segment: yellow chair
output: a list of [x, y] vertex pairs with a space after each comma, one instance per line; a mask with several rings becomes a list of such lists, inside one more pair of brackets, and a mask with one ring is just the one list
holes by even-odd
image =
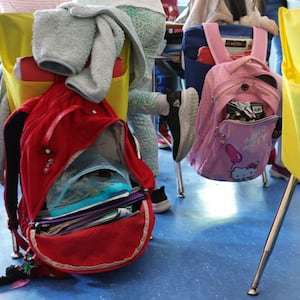
[[282, 82], [283, 97], [282, 110], [283, 123], [282, 134], [282, 159], [287, 169], [291, 172], [291, 176], [288, 182], [270, 229], [260, 260], [256, 273], [252, 282], [251, 287], [248, 291], [248, 295], [256, 295], [259, 293], [258, 286], [261, 277], [275, 244], [295, 189], [297, 182], [300, 178], [300, 164], [298, 163], [300, 156], [300, 107], [299, 103], [300, 99], [300, 60], [299, 49], [300, 21], [300, 8], [289, 9], [283, 7], [279, 9], [279, 24], [282, 48], [283, 53], [282, 70], [283, 75]]
[[[0, 60], [2, 64], [2, 69], [4, 82], [4, 86], [6, 93], [2, 100], [2, 104], [8, 104], [3, 101], [8, 101], [10, 112], [14, 111], [27, 100], [40, 95], [46, 91], [53, 83], [52, 81], [47, 82], [39, 81], [24, 81], [17, 78], [14, 74], [14, 66], [18, 57], [28, 57], [32, 56], [32, 50], [31, 46], [33, 17], [33, 13], [0, 13]], [[127, 38], [120, 54], [123, 64], [123, 74], [112, 79], [111, 87], [105, 97], [120, 118], [124, 120], [127, 118], [128, 104], [130, 56], [131, 44], [129, 39]], [[4, 148], [3, 136], [0, 134], [0, 181], [3, 180]], [[21, 256], [18, 245], [16, 241], [16, 237], [12, 233], [13, 247], [12, 257], [17, 258]], [[4, 122], [4, 118], [0, 118], [0, 127], [2, 128]]]
[[[43, 82], [23, 81], [15, 77], [13, 71], [17, 56], [20, 57], [32, 56], [32, 51], [31, 46], [33, 17], [33, 13], [0, 13], [0, 59], [2, 63], [3, 77], [5, 82], [9, 104], [12, 111], [19, 107], [26, 100], [39, 95], [47, 90], [54, 82]], [[130, 49], [130, 42], [127, 38], [120, 55], [124, 65], [124, 72], [121, 76], [113, 78], [110, 90], [106, 96], [106, 98], [112, 106], [120, 118], [126, 120], [128, 105], [129, 77]]]

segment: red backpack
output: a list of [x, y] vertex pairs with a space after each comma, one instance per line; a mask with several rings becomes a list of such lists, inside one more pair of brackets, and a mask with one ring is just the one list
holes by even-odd
[[[5, 204], [9, 219], [8, 224], [17, 242], [16, 248], [21, 247], [26, 250], [25, 258], [34, 259], [34, 266], [46, 267], [48, 273], [59, 271], [79, 274], [101, 272], [116, 269], [129, 264], [138, 258], [145, 250], [149, 242], [154, 224], [154, 217], [149, 193], [155, 184], [152, 172], [138, 156], [137, 145], [125, 122], [118, 117], [105, 99], [99, 104], [88, 101], [65, 87], [63, 83], [55, 83], [45, 94], [27, 101], [18, 109], [11, 114], [4, 126], [4, 133], [6, 156]], [[18, 202], [18, 189], [20, 185], [22, 194]]]

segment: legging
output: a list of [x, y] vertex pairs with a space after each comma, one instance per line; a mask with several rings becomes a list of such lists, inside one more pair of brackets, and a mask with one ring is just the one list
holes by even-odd
[[157, 138], [154, 126], [152, 120], [152, 115], [157, 114], [157, 100], [158, 93], [152, 92], [152, 72], [154, 65], [154, 59], [160, 44], [164, 37], [165, 29], [165, 17], [164, 15], [147, 9], [130, 6], [119, 6], [120, 9], [127, 13], [130, 17], [142, 44], [146, 60], [146, 73], [143, 81], [138, 88], [131, 90], [129, 94], [128, 113], [127, 121], [133, 132], [137, 138], [140, 144], [142, 158], [152, 171], [155, 176], [159, 173], [158, 158], [158, 153]]

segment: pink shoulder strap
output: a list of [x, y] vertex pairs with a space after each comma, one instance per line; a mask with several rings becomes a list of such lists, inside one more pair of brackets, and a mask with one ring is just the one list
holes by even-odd
[[[221, 63], [231, 61], [232, 59], [224, 44], [219, 28], [219, 23], [203, 23], [203, 26], [206, 38], [209, 48], [216, 63]], [[268, 38], [267, 31], [263, 29], [253, 26], [253, 40], [251, 52], [251, 55], [265, 62], [266, 61], [266, 57], [268, 42]]]

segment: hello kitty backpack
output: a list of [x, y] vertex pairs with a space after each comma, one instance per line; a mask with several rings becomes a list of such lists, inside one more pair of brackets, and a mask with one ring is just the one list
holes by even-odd
[[218, 23], [208, 23], [203, 25], [206, 38], [215, 64], [206, 74], [195, 124], [196, 137], [188, 157], [189, 161], [198, 174], [211, 179], [222, 181], [244, 181], [253, 179], [262, 174], [267, 164], [275, 142], [280, 134], [280, 119], [277, 115], [281, 99], [281, 79], [269, 69], [265, 62], [268, 38], [265, 30], [253, 27], [253, 42], [250, 53], [246, 53], [237, 58], [232, 56], [226, 48], [220, 34]]

